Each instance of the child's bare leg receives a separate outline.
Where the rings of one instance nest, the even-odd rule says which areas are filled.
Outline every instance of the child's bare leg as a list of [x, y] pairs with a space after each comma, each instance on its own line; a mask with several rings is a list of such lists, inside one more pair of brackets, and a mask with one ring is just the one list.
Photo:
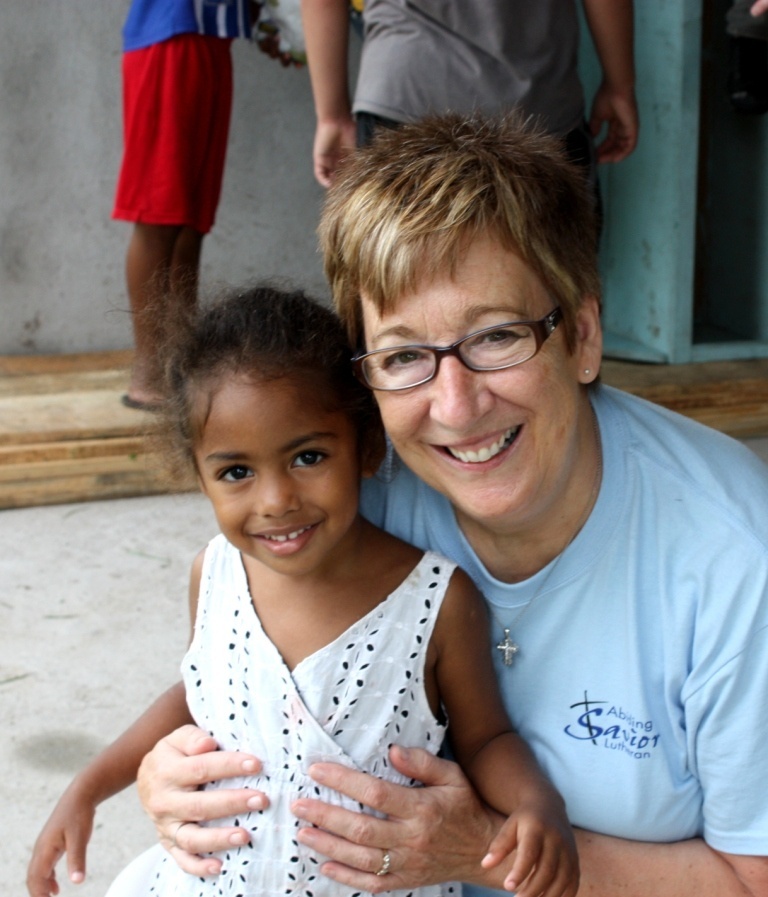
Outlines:
[[170, 274], [170, 290], [178, 299], [180, 304], [187, 303], [193, 306], [197, 300], [199, 272], [203, 239], [204, 235], [190, 227], [185, 226], [181, 228], [174, 245], [173, 256]]
[[135, 224], [126, 257], [126, 278], [132, 316], [135, 352], [128, 393], [132, 400], [150, 404], [158, 402], [162, 397], [158, 390], [158, 353], [162, 343], [165, 321], [170, 320], [196, 300], [199, 263], [203, 235], [187, 227], [147, 224], [139, 222]]

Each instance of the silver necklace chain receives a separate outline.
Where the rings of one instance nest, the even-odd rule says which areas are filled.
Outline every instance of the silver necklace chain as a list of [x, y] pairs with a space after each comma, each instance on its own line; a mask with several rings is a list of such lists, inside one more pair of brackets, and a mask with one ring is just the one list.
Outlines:
[[553, 574], [566, 550], [574, 540], [585, 524], [592, 510], [602, 479], [603, 466], [602, 459], [602, 449], [596, 413], [591, 409], [593, 417], [593, 429], [595, 434], [598, 453], [598, 464], [584, 515], [573, 534], [560, 553], [544, 579], [528, 603], [524, 606], [507, 626], [500, 620], [489, 604], [490, 614], [503, 631], [504, 638], [494, 647], [501, 653], [504, 665], [508, 667], [513, 665], [515, 657], [520, 651], [520, 647], [510, 636], [512, 629], [518, 625], [523, 617], [542, 593]]

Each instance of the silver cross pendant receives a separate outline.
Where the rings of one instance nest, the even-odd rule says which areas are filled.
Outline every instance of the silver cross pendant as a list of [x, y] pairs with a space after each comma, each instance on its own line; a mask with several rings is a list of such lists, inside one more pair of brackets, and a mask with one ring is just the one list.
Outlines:
[[519, 652], [520, 648], [515, 642], [510, 639], [510, 629], [504, 628], [504, 640], [496, 645], [496, 649], [502, 653], [503, 657], [503, 662], [505, 666], [512, 666], [515, 655]]

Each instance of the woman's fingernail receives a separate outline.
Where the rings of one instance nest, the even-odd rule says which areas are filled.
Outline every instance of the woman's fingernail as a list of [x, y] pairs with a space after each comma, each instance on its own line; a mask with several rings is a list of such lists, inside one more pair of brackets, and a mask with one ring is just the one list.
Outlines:
[[251, 760], [244, 760], [242, 763], [242, 768], [244, 772], [248, 773], [252, 773], [257, 771], [257, 765], [255, 761]]
[[232, 845], [239, 846], [246, 844], [249, 840], [247, 833], [241, 830], [234, 833], [230, 836], [229, 841]]
[[321, 766], [313, 764], [309, 769], [309, 774], [313, 780], [319, 783], [325, 782], [327, 777], [326, 776], [325, 769]]
[[310, 847], [314, 847], [316, 840], [315, 830], [311, 827], [306, 826], [299, 829], [297, 833], [297, 840], [304, 845]]
[[265, 805], [265, 801], [262, 795], [257, 794], [249, 798], [247, 802], [247, 808], [250, 810], [260, 810], [264, 809]]

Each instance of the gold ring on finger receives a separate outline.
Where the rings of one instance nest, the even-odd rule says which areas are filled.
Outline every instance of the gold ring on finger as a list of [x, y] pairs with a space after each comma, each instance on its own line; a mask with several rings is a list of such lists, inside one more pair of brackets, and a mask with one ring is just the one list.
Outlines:
[[380, 869], [374, 874], [377, 876], [383, 876], [389, 873], [390, 869], [391, 861], [391, 857], [389, 851], [384, 851], [382, 859], [382, 863]]

